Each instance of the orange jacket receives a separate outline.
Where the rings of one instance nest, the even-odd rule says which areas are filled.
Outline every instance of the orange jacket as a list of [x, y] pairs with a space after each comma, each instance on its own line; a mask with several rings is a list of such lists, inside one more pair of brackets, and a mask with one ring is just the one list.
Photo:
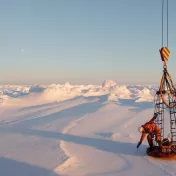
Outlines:
[[160, 135], [158, 136], [162, 135], [160, 133], [160, 129], [156, 124], [155, 126], [154, 122], [156, 118], [154, 116], [151, 120], [143, 125], [141, 126], [143, 127], [145, 131], [142, 133], [140, 141], [142, 144], [142, 142], [144, 139], [146, 135], [147, 134], [151, 134], [156, 136]]

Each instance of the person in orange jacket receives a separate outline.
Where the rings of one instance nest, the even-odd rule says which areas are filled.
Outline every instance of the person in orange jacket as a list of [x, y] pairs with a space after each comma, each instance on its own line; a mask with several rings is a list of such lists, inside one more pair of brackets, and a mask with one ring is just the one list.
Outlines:
[[146, 135], [147, 134], [148, 134], [147, 138], [150, 148], [148, 149], [152, 150], [153, 148], [153, 142], [152, 138], [155, 136], [156, 143], [157, 142], [160, 146], [161, 142], [161, 134], [160, 129], [156, 124], [155, 126], [154, 122], [158, 115], [157, 113], [154, 113], [154, 115], [152, 119], [148, 122], [143, 125], [138, 129], [140, 133], [142, 133], [140, 140], [137, 146], [138, 149], [139, 147], [142, 143]]

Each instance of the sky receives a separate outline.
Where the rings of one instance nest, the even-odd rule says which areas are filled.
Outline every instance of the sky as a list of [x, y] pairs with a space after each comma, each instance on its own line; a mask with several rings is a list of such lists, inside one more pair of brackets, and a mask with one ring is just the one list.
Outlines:
[[[0, 68], [1, 72], [0, 77], [0, 84], [61, 84], [67, 82], [74, 84], [100, 84], [106, 79], [114, 80], [119, 84], [159, 84], [161, 77], [163, 68], [163, 64], [160, 58], [159, 50], [162, 46], [161, 41], [162, 41], [161, 18], [162, 0], [64, 0], [0, 0]], [[176, 0], [169, 0], [169, 46], [171, 53], [168, 63], [168, 70], [174, 79], [176, 79], [176, 74], [175, 70], [176, 62], [176, 22], [175, 24], [176, 15], [175, 10], [176, 4]], [[164, 45], [166, 45], [166, 19], [164, 19]], [[166, 7], [164, 10], [166, 17]]]

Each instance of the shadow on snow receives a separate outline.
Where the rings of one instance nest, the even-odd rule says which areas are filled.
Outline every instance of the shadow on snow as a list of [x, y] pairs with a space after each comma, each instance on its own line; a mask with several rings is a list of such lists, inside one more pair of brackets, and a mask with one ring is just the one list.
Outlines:
[[[137, 155], [136, 150], [136, 144], [109, 140], [94, 138], [77, 136], [73, 135], [60, 133], [47, 131], [37, 130], [33, 129], [11, 128], [1, 128], [0, 130], [1, 130], [0, 132], [5, 133], [19, 133], [25, 135], [33, 136], [37, 136], [49, 138], [52, 138], [60, 140], [67, 142], [84, 145], [96, 148], [96, 149], [117, 154], [130, 155], [136, 156]], [[142, 155], [146, 155], [144, 152], [143, 154], [139, 154]]]
[[59, 175], [47, 169], [33, 165], [27, 164], [28, 163], [23, 163], [18, 161], [6, 158], [0, 157], [0, 175], [3, 176], [59, 176]]

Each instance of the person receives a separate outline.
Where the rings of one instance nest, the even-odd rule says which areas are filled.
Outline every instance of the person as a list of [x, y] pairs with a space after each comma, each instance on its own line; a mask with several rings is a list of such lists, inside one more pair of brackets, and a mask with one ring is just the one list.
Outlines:
[[160, 147], [161, 141], [161, 135], [160, 128], [155, 124], [154, 123], [154, 122], [158, 115], [157, 113], [154, 113], [154, 115], [152, 119], [148, 122], [143, 125], [138, 129], [140, 133], [142, 133], [140, 140], [137, 145], [137, 148], [139, 148], [139, 147], [142, 143], [146, 135], [148, 134], [147, 139], [150, 147], [149, 150], [153, 150], [153, 140], [152, 140], [155, 135], [155, 139], [156, 141], [159, 145]]

